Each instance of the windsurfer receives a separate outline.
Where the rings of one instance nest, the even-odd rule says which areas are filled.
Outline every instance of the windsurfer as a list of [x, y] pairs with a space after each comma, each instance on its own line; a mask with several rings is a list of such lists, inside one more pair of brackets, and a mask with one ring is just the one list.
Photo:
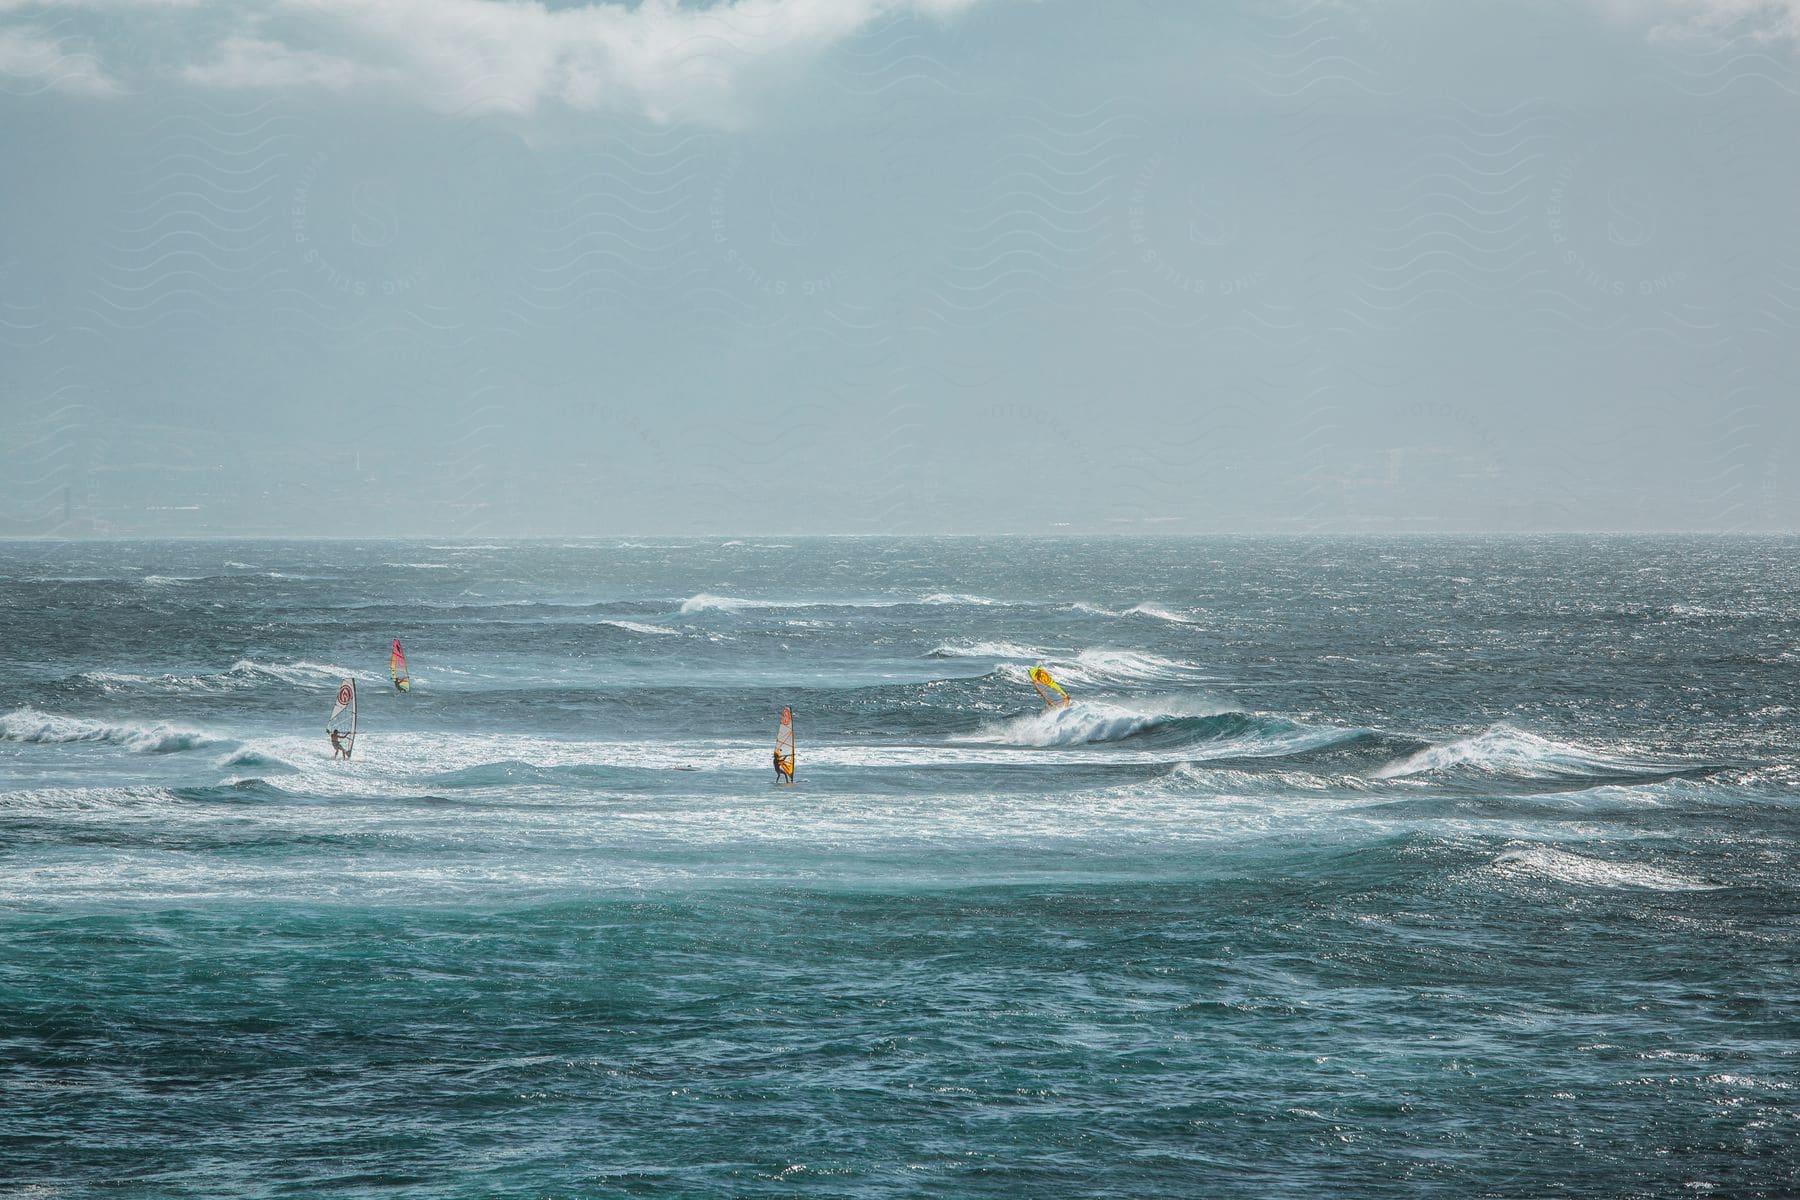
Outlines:
[[773, 753], [773, 761], [777, 782], [791, 782], [793, 778], [793, 772], [784, 759], [780, 749], [776, 749]]
[[329, 734], [334, 753], [334, 759], [341, 757], [347, 759], [349, 758], [349, 753], [342, 740], [340, 732], [336, 729], [329, 729]]

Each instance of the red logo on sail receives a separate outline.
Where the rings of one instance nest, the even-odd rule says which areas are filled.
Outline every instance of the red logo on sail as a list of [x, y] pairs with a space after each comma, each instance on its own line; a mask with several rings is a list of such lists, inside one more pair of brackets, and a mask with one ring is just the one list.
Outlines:
[[337, 703], [340, 708], [346, 706], [350, 703], [353, 694], [351, 685], [346, 681], [340, 688], [337, 694]]

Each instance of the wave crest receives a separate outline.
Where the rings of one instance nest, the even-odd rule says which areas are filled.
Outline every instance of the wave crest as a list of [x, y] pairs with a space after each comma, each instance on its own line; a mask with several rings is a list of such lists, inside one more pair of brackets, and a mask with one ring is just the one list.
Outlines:
[[164, 724], [153, 725], [114, 724], [51, 713], [25, 707], [0, 715], [0, 741], [45, 745], [81, 743], [115, 744], [139, 753], [169, 753], [223, 744], [224, 740], [197, 730], [181, 729]]
[[699, 593], [683, 601], [677, 610], [684, 615], [710, 611], [737, 612], [748, 608], [766, 606], [759, 602], [735, 597], [723, 596], [707, 593]]
[[1132, 708], [1093, 701], [1079, 701], [1064, 707], [1039, 711], [987, 726], [974, 735], [955, 737], [952, 741], [1039, 747], [1062, 747], [1148, 738], [1158, 745], [1181, 746], [1204, 742], [1223, 742], [1249, 737], [1242, 750], [1255, 754], [1266, 740], [1294, 733], [1299, 728], [1290, 722], [1233, 711], [1198, 712]]
[[1191, 679], [1199, 667], [1140, 650], [1087, 649], [1078, 653], [1072, 663], [1063, 663], [1058, 677], [1066, 682], [1096, 684], [1113, 682], [1126, 683], [1152, 683]]
[[228, 670], [227, 675], [253, 680], [272, 678], [290, 684], [334, 683], [348, 677], [364, 678], [355, 671], [342, 666], [304, 661], [286, 664], [264, 664], [249, 660], [237, 660]]
[[1666, 773], [1672, 768], [1548, 739], [1499, 724], [1472, 737], [1428, 747], [1377, 770], [1374, 777], [1388, 779], [1461, 770], [1514, 778], [1550, 780], [1624, 778], [1651, 773]]
[[608, 619], [599, 623], [629, 632], [648, 635], [680, 636], [680, 631], [662, 626], [619, 619]]
[[1193, 625], [1199, 623], [1191, 616], [1179, 614], [1165, 607], [1151, 603], [1141, 603], [1125, 610], [1124, 616], [1143, 616], [1171, 623], [1186, 625]]
[[958, 658], [1030, 659], [1035, 660], [1043, 657], [1043, 651], [1017, 643], [1001, 641], [978, 641], [971, 643], [943, 643], [927, 652], [926, 657], [939, 659]]
[[1532, 876], [1580, 886], [1615, 888], [1632, 888], [1660, 891], [1694, 891], [1715, 890], [1718, 886], [1638, 863], [1623, 863], [1591, 858], [1546, 846], [1535, 846], [1502, 852], [1494, 861], [1495, 869], [1507, 874]]

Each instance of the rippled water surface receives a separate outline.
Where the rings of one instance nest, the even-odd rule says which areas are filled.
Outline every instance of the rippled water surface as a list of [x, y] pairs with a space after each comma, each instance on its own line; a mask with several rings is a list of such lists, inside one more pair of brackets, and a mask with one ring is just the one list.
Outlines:
[[[1785, 1196], [1800, 1193], [1800, 920], [1796, 868], [1800, 834], [1800, 540], [787, 539], [738, 541], [0, 543], [0, 1196]], [[334, 763], [323, 731], [340, 678], [360, 681], [355, 759]], [[796, 713], [798, 785], [773, 787], [770, 753], [781, 706]], [[1047, 712], [1025, 677], [1043, 661], [1076, 699]], [[416, 687], [400, 696], [386, 682], [387, 646], [404, 638]]]

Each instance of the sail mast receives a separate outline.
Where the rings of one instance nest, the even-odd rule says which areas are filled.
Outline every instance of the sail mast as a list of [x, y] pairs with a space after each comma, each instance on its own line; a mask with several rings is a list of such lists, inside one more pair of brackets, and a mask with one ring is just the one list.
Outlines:
[[792, 783], [794, 776], [796, 758], [791, 707], [784, 707], [778, 728], [775, 753], [776, 761], [785, 777], [784, 782]]

